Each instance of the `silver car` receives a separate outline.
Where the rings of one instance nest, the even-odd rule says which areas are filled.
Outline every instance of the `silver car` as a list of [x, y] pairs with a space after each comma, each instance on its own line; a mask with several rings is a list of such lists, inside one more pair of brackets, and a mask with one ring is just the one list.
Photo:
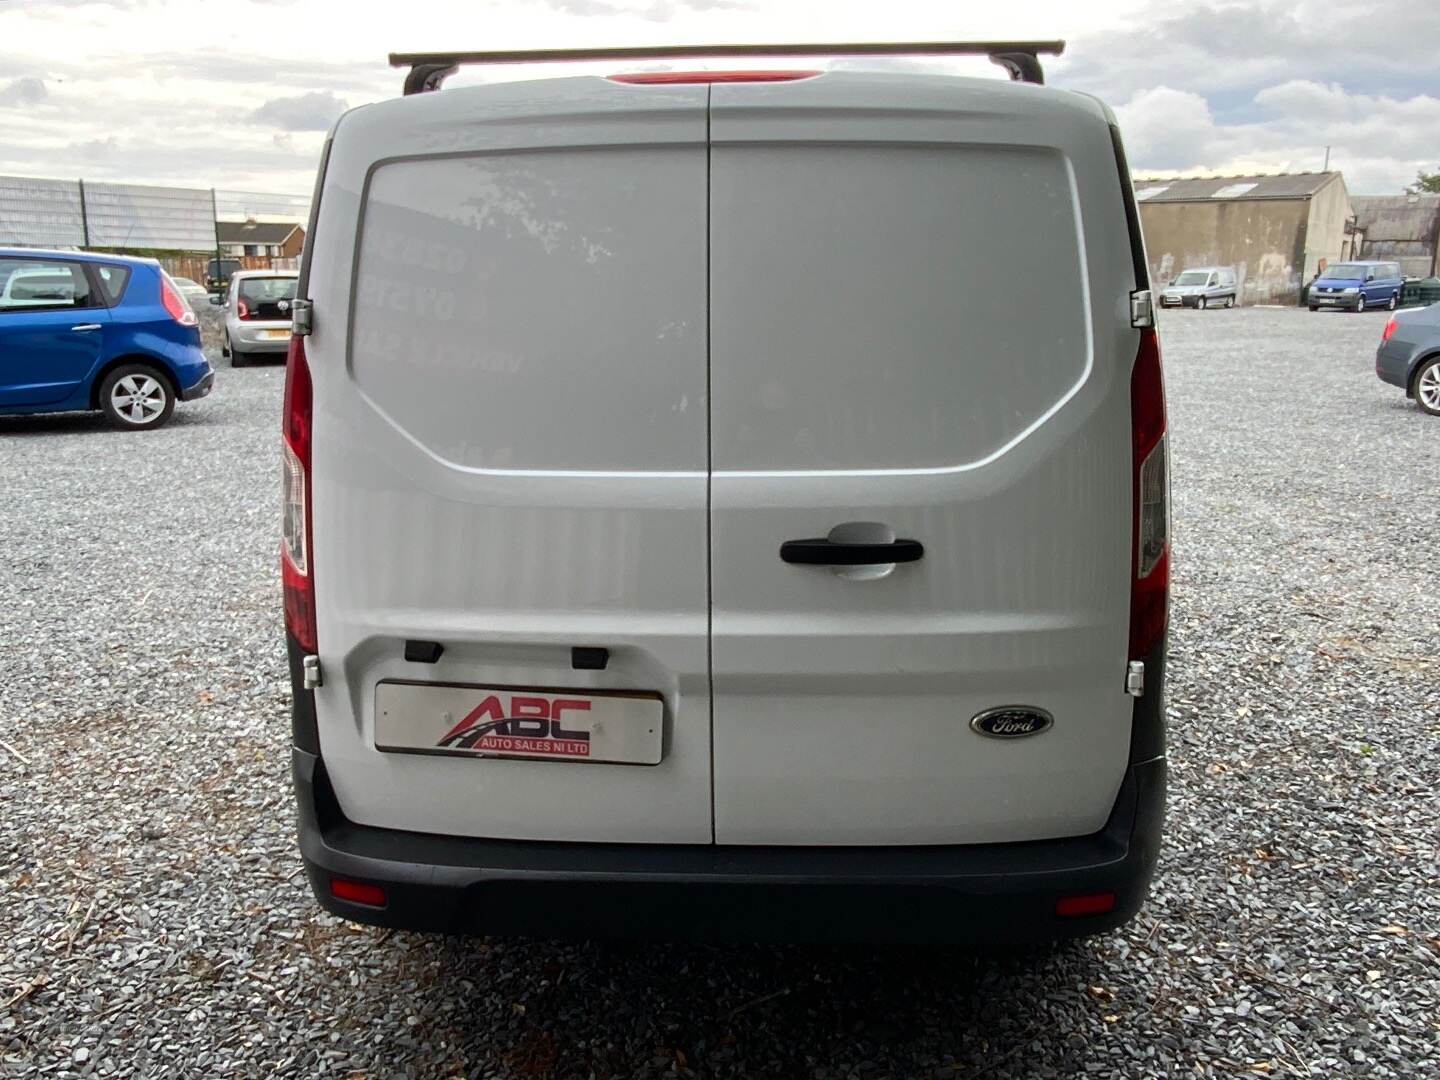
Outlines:
[[1160, 307], [1193, 307], [1201, 310], [1213, 306], [1231, 308], [1237, 303], [1237, 279], [1232, 267], [1199, 267], [1185, 270], [1160, 291]]
[[297, 274], [293, 271], [254, 271], [237, 271], [232, 277], [225, 301], [225, 337], [221, 354], [230, 358], [231, 367], [242, 367], [265, 356], [283, 358], [288, 348], [292, 327], [292, 305], [296, 294]]

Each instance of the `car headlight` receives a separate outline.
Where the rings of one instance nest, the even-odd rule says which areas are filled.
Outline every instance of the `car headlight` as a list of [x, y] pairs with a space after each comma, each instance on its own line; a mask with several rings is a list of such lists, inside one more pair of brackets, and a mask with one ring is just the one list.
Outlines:
[[1342, 290], [1342, 294], [1355, 294], [1359, 292], [1359, 287], [1347, 287]]

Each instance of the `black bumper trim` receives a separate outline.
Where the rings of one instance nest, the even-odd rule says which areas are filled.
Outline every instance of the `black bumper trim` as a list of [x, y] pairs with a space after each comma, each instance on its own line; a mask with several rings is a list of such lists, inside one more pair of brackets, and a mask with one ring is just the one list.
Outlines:
[[[530, 842], [447, 837], [358, 825], [344, 818], [319, 757], [296, 748], [293, 759], [302, 855], [312, 888], [323, 907], [351, 920], [396, 928], [467, 933], [515, 933], [549, 937], [645, 937], [805, 941], [903, 941], [932, 943], [1007, 944], [1060, 939], [1108, 930], [1132, 918], [1145, 899], [1158, 854], [1164, 808], [1166, 764], [1162, 757], [1130, 766], [1106, 827], [1085, 837], [1007, 844], [931, 847], [802, 848]], [[1105, 915], [1061, 919], [1053, 910], [1059, 895], [1114, 891], [1117, 906]], [[381, 909], [339, 900], [329, 893], [332, 875], [377, 884], [386, 890], [387, 904]]]
[[184, 401], [190, 401], [202, 398], [210, 393], [213, 388], [214, 378], [213, 368], [193, 385], [179, 392], [179, 400]]

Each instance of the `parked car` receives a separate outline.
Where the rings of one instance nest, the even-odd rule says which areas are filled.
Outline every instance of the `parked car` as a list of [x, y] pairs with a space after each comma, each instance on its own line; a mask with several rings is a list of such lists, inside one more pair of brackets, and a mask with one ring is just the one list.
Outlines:
[[191, 279], [172, 275], [171, 279], [182, 294], [191, 305], [208, 303], [210, 295], [206, 289]]
[[234, 273], [240, 270], [242, 265], [239, 259], [222, 258], [218, 259], [210, 259], [207, 264], [205, 285], [211, 294], [222, 294], [228, 289], [230, 280]]
[[1424, 411], [1432, 415], [1440, 415], [1440, 303], [1426, 307], [1403, 311], [1391, 316], [1384, 329], [1376, 357], [1375, 372], [1382, 381], [1400, 387]]
[[229, 358], [232, 367], [242, 367], [264, 356], [284, 358], [292, 330], [292, 304], [296, 294], [297, 273], [293, 272], [250, 270], [238, 272], [232, 276], [225, 304], [225, 333], [221, 354]]
[[[1138, 219], [1114, 115], [1091, 96], [995, 80], [836, 71], [561, 78], [416, 94], [345, 113], [326, 142], [285, 379], [283, 565], [301, 851], [318, 902], [349, 919], [397, 927], [493, 933], [889, 938], [999, 942], [1090, 934], [1125, 922], [1141, 907], [1158, 852], [1166, 764], [1162, 706], [1169, 562], [1167, 446], [1160, 360]], [[1014, 282], [1057, 278], [1071, 288], [1064, 302], [1039, 305]]]
[[1309, 310], [1316, 311], [1322, 308], [1338, 308], [1359, 312], [1372, 308], [1384, 307], [1393, 310], [1397, 307], [1404, 280], [1399, 264], [1394, 262], [1366, 261], [1355, 261], [1331, 265], [1310, 285], [1307, 296]]
[[1230, 308], [1236, 304], [1238, 292], [1235, 270], [1229, 267], [1199, 267], [1185, 270], [1159, 292], [1160, 307], [1192, 307], [1203, 310], [1211, 306]]
[[155, 260], [108, 255], [0, 248], [0, 415], [99, 409], [114, 426], [129, 430], [159, 428], [170, 418], [177, 400], [192, 400], [210, 393], [214, 375], [201, 349], [196, 316], [177, 287]]

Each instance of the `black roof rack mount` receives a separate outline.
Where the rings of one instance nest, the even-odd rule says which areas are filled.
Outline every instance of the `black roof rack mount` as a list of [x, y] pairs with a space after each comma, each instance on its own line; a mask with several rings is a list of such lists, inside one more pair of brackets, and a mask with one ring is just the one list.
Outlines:
[[970, 55], [985, 56], [1006, 69], [1012, 80], [1040, 84], [1044, 81], [1039, 55], [1060, 55], [1066, 46], [1063, 40], [1048, 41], [825, 43], [705, 45], [436, 53], [392, 53], [388, 59], [392, 67], [410, 67], [404, 83], [405, 96], [439, 89], [444, 80], [464, 64], [510, 64], [622, 60], [693, 59], [757, 57], [936, 56]]

